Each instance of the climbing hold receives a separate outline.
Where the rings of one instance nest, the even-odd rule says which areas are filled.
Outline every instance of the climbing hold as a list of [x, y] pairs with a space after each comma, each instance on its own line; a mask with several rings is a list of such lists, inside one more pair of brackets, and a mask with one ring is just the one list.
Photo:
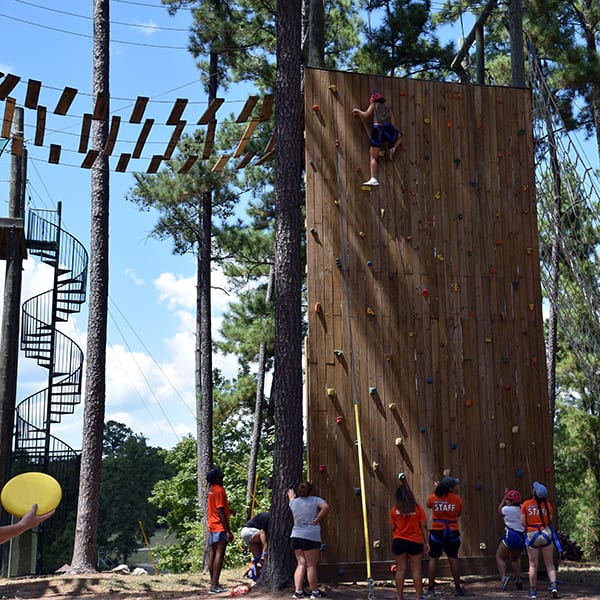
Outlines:
[[511, 387], [509, 383], [506, 383], [503, 385], [503, 389], [506, 391], [510, 391], [510, 389]]
[[340, 568], [340, 569], [337, 570], [338, 577], [339, 576], [343, 576], [345, 572], [344, 570]]
[[323, 543], [322, 542], [320, 549], [323, 553], [324, 552], [327, 550], [327, 544]]
[[432, 215], [431, 215], [427, 217], [427, 221], [430, 223], [435, 223], [435, 217]]
[[528, 247], [526, 251], [528, 255], [532, 255], [533, 251], [533, 248], [532, 247]]
[[501, 159], [502, 157], [503, 159], [504, 155], [502, 152], [498, 152], [497, 154], [497, 158]]
[[331, 92], [335, 94], [337, 91], [337, 86], [334, 84], [332, 84], [328, 86], [328, 87]]
[[536, 357], [532, 357], [531, 360], [531, 362], [532, 366], [536, 366], [538, 361]]
[[535, 305], [533, 303], [529, 303], [528, 308], [529, 306], [529, 311], [533, 312], [534, 311]]
[[389, 362], [391, 361], [392, 355], [389, 353], [385, 353], [384, 355], [384, 359]]
[[460, 287], [458, 283], [455, 282], [451, 284], [451, 288], [453, 292], [458, 292], [460, 289]]
[[459, 93], [454, 93], [453, 96], [453, 98], [457, 100], [461, 99], [461, 94]]
[[449, 469], [444, 469], [443, 472], [443, 476], [450, 476], [451, 472], [451, 470]]
[[361, 489], [358, 487], [357, 486], [354, 490], [355, 497], [356, 496], [360, 496], [361, 492]]
[[316, 302], [314, 307], [314, 311], [317, 313], [320, 313], [322, 309], [321, 303], [320, 302]]
[[500, 442], [499, 444], [499, 448], [501, 449], [505, 449], [506, 445], [504, 442]]
[[378, 548], [382, 545], [381, 544], [380, 540], [374, 540], [373, 543], [373, 548]]
[[376, 387], [369, 387], [369, 394], [373, 396], [374, 394], [375, 396], [376, 391]]
[[380, 217], [383, 218], [385, 213], [385, 209], [383, 208], [381, 209], [380, 210]]
[[519, 431], [519, 427], [517, 426], [513, 426], [512, 428], [512, 432], [513, 434], [517, 434]]
[[497, 97], [496, 99], [496, 103], [501, 104], [503, 104], [503, 99], [501, 97]]
[[519, 288], [519, 280], [513, 280], [512, 283], [512, 285], [515, 290]]
[[458, 444], [455, 442], [451, 442], [450, 441], [449, 446], [451, 450], [455, 450], [457, 448]]
[[547, 464], [544, 468], [544, 472], [547, 474], [548, 474], [552, 471], [552, 467], [548, 465]]
[[492, 274], [493, 275], [497, 273], [497, 269], [495, 267], [491, 267], [490, 270], [490, 274]]
[[429, 291], [427, 289], [423, 289], [422, 292], [423, 297], [427, 298], [429, 295]]
[[378, 470], [380, 465], [379, 464], [378, 462], [373, 462], [372, 465], [372, 467], [374, 471]]
[[400, 91], [399, 95], [402, 96], [407, 96], [408, 92], [404, 90], [402, 91]]
[[375, 315], [375, 311], [371, 308], [369, 307], [368, 306], [366, 311], [368, 316], [373, 316]]
[[520, 129], [517, 131], [517, 135], [521, 136], [524, 135], [525, 135], [526, 131], [525, 129]]
[[500, 320], [503, 321], [506, 319], [505, 313], [501, 311], [499, 314]]
[[395, 441], [395, 445], [398, 447], [402, 446], [403, 442], [403, 438], [401, 437], [397, 437]]
[[310, 233], [313, 235], [316, 235], [317, 233], [316, 227], [315, 229], [314, 227], [310, 229]]
[[485, 339], [485, 343], [490, 343], [492, 342], [492, 338], [490, 337], [486, 337]]
[[388, 406], [389, 409], [393, 411], [394, 410], [396, 409], [396, 404], [394, 403], [390, 403]]
[[390, 567], [390, 571], [393, 573], [395, 573], [397, 570], [397, 566], [396, 564], [392, 564]]
[[336, 147], [339, 148], [340, 146], [340, 144], [339, 139], [336, 139], [335, 142]]
[[335, 389], [333, 388], [327, 388], [327, 394], [329, 397], [333, 397], [335, 394]]
[[343, 416], [340, 415], [336, 417], [336, 424], [342, 424], [344, 420], [343, 417]]
[[318, 113], [320, 109], [319, 105], [318, 104], [314, 104], [312, 108], [315, 113]]
[[482, 551], [486, 550], [487, 546], [485, 542], [480, 542], [479, 547], [480, 550]]
[[452, 124], [449, 120], [447, 123], [447, 128], [450, 128], [448, 129], [452, 128]]
[[509, 359], [508, 355], [504, 354], [501, 358], [502, 363], [504, 364], [508, 363]]
[[400, 481], [404, 481], [406, 478], [406, 476], [404, 472], [399, 472], [397, 477]]
[[427, 117], [426, 116], [423, 120], [423, 121], [427, 126], [430, 122], [430, 119]]
[[425, 426], [420, 426], [419, 430], [420, 432], [421, 433], [425, 433], [427, 430]]
[[517, 469], [516, 473], [516, 477], [519, 478], [523, 478], [524, 476], [524, 471], [521, 469]]
[[441, 197], [441, 192], [439, 191], [437, 191], [434, 196], [436, 200], [439, 200]]
[[372, 260], [368, 260], [367, 263], [367, 265], [370, 269], [373, 265], [373, 264]]
[[433, 377], [428, 375], [426, 380], [428, 384], [432, 384], [433, 382]]
[[415, 333], [414, 335], [414, 331], [409, 331], [408, 334], [409, 337], [414, 337]]
[[341, 268], [342, 264], [342, 262], [340, 258], [338, 257], [336, 257], [335, 261], [337, 266], [340, 268]]
[[503, 244], [503, 240], [496, 240], [496, 246], [502, 246]]
[[438, 253], [436, 256], [436, 257], [440, 262], [444, 262], [444, 258], [443, 254]]
[[483, 487], [481, 482], [479, 481], [478, 480], [475, 484], [475, 490], [477, 491], [481, 491], [482, 487]]
[[327, 470], [326, 465], [319, 465], [319, 472], [323, 473], [324, 472]]
[[459, 167], [461, 163], [461, 159], [460, 158], [456, 158], [454, 161], [455, 168], [457, 168]]
[[359, 234], [360, 237], [363, 238], [367, 235], [366, 234], [364, 231], [360, 231]]
[[471, 407], [472, 405], [472, 400], [468, 399], [464, 401], [466, 402], [465, 403], [466, 407]]
[[343, 356], [343, 351], [335, 348], [334, 353], [337, 357], [339, 357]]

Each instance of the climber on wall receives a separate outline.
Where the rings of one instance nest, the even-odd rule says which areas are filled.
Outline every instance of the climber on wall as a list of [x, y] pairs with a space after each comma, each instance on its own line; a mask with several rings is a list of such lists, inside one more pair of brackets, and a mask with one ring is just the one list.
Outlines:
[[392, 158], [403, 137], [395, 125], [393, 112], [391, 107], [387, 105], [384, 97], [379, 92], [375, 92], [370, 96], [369, 107], [364, 111], [358, 108], [354, 108], [352, 112], [355, 117], [359, 117], [365, 121], [373, 117], [373, 122], [370, 139], [370, 179], [362, 184], [366, 186], [378, 186], [377, 171], [379, 156], [384, 153], [386, 148], [389, 148], [389, 156]]

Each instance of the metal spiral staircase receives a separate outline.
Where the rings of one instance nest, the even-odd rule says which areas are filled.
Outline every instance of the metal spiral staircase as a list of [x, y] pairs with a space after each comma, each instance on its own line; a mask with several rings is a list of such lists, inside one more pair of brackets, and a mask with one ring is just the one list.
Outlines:
[[79, 456], [76, 451], [51, 433], [52, 425], [61, 422], [63, 415], [73, 414], [76, 406], [80, 403], [84, 356], [81, 348], [69, 337], [57, 329], [58, 324], [68, 321], [70, 315], [79, 311], [86, 298], [88, 255], [84, 247], [78, 240], [61, 228], [61, 203], [56, 211], [29, 210], [26, 243], [27, 250], [53, 269], [53, 288], [25, 301], [22, 308], [21, 348], [26, 357], [35, 359], [39, 365], [48, 371], [48, 384], [46, 388], [31, 395], [20, 402], [16, 408], [12, 466], [12, 474], [35, 470], [49, 473], [59, 481], [63, 489], [63, 499], [56, 516], [47, 522], [51, 528], [61, 527], [60, 513], [66, 513], [75, 507], [78, 487]]

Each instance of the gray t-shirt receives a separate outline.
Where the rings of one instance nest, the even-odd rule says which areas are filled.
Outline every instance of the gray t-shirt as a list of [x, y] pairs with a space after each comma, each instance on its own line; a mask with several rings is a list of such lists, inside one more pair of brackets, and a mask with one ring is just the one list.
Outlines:
[[311, 524], [319, 512], [319, 505], [326, 503], [322, 498], [315, 496], [309, 496], [305, 497], [297, 497], [288, 502], [293, 515], [294, 523], [290, 537], [299, 538], [317, 542], [321, 542], [320, 529], [320, 524], [313, 525]]

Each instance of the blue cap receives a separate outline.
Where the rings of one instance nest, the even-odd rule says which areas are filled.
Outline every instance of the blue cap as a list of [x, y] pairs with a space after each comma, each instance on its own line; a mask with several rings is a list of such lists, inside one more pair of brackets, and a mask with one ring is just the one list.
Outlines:
[[539, 499], [543, 499], [547, 497], [548, 491], [546, 487], [547, 486], [545, 486], [539, 482], [535, 481], [533, 484], [533, 489], [535, 494]]

